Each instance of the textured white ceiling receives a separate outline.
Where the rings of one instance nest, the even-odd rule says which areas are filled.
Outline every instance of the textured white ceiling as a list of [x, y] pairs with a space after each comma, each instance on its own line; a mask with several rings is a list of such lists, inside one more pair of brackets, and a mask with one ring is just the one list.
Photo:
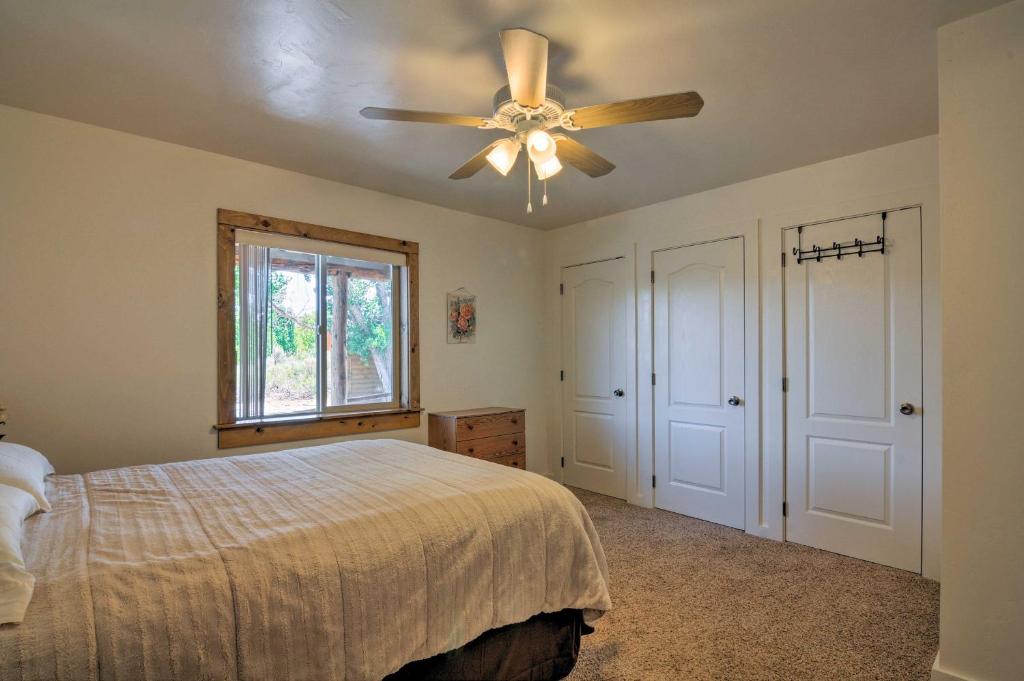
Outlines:
[[[539, 228], [551, 228], [719, 186], [934, 133], [937, 129], [936, 26], [998, 4], [1001, 0], [504, 0], [0, 0], [0, 103], [144, 135]], [[610, 175], [594, 180], [568, 168], [550, 183], [551, 205], [525, 214], [525, 167], [521, 161], [508, 179], [486, 168], [470, 180], [450, 181], [446, 176], [500, 133], [492, 131], [364, 120], [357, 111], [369, 105], [489, 115], [492, 93], [506, 83], [496, 31], [513, 26], [527, 26], [552, 38], [550, 80], [566, 92], [569, 107], [695, 89], [707, 102], [698, 118], [583, 131], [574, 135], [619, 166]]]

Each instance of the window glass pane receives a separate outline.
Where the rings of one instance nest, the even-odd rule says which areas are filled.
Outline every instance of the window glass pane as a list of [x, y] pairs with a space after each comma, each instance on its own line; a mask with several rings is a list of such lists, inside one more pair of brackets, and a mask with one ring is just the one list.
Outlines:
[[393, 265], [354, 260], [331, 256], [326, 258], [327, 297], [326, 301], [327, 319], [326, 358], [327, 406], [332, 407], [359, 404], [385, 404], [394, 402], [394, 331], [392, 277]]
[[274, 248], [270, 250], [268, 329], [264, 415], [269, 416], [303, 412], [314, 412], [317, 408], [317, 296], [315, 255]]

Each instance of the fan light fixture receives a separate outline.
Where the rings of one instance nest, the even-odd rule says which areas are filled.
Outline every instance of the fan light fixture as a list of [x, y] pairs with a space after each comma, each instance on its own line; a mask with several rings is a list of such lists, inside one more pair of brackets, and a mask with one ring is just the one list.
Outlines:
[[552, 177], [562, 170], [562, 165], [557, 157], [553, 155], [547, 161], [535, 164], [536, 173], [539, 180], [546, 180]]
[[514, 165], [520, 150], [520, 143], [513, 138], [501, 140], [490, 152], [485, 158], [492, 167], [504, 176], [506, 176]]
[[538, 128], [529, 132], [526, 138], [526, 142], [527, 150], [532, 161], [539, 167], [555, 157], [556, 149], [556, 144], [552, 136], [542, 129]]

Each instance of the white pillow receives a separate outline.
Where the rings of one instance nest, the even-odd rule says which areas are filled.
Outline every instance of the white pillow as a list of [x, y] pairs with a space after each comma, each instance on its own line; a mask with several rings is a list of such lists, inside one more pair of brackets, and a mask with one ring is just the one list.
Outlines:
[[32, 595], [35, 581], [34, 577], [26, 570], [21, 551], [21, 542], [24, 519], [39, 510], [36, 500], [31, 494], [21, 489], [0, 483], [0, 624], [17, 623], [21, 622]]
[[51, 508], [45, 496], [45, 477], [54, 473], [54, 468], [42, 454], [35, 450], [19, 444], [0, 442], [0, 484], [2, 484], [21, 489], [35, 497], [39, 508], [48, 512]]

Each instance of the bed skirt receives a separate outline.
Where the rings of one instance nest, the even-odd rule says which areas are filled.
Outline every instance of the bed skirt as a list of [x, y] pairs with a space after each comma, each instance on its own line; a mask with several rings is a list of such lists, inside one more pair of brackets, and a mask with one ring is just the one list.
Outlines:
[[384, 681], [463, 681], [483, 679], [506, 681], [546, 681], [565, 678], [572, 670], [578, 658], [581, 636], [591, 633], [593, 629], [585, 624], [580, 610], [567, 609], [553, 613], [542, 613], [523, 622], [502, 627], [488, 631], [462, 647], [430, 658], [409, 663], [396, 672], [386, 677]]

